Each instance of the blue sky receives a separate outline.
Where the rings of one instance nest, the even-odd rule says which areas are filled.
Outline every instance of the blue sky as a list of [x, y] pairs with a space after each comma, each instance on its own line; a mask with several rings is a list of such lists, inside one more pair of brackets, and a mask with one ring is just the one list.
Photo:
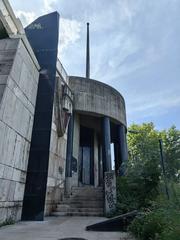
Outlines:
[[16, 14], [22, 21], [25, 26], [39, 16], [55, 10], [59, 12], [61, 16], [60, 25], [59, 57], [69, 75], [85, 76], [85, 57], [86, 35], [86, 22], [90, 21], [91, 53], [91, 78], [93, 78], [111, 85], [122, 93], [126, 101], [127, 116], [128, 124], [135, 123], [150, 122], [154, 122], [157, 129], [164, 129], [169, 127], [174, 123], [180, 130], [180, 0], [74, 0], [9, 0]]

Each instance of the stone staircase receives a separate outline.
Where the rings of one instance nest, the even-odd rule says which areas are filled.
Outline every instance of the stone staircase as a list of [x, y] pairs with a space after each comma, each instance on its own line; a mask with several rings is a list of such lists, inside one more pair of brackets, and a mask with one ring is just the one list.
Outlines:
[[56, 210], [51, 214], [54, 216], [103, 216], [104, 214], [104, 201], [103, 188], [101, 187], [97, 187], [97, 188], [89, 186], [85, 186], [81, 187], [73, 187], [72, 189], [71, 196], [69, 197], [64, 197], [64, 200], [60, 203], [58, 204]]

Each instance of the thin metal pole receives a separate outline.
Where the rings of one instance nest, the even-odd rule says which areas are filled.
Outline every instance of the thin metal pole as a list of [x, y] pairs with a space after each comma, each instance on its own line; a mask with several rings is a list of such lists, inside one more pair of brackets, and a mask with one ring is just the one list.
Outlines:
[[89, 80], [90, 76], [90, 51], [89, 36], [89, 23], [87, 23], [87, 39], [86, 54], [86, 78], [88, 78]]
[[162, 169], [163, 173], [164, 180], [166, 193], [168, 200], [170, 199], [168, 188], [167, 183], [166, 173], [165, 168], [164, 159], [163, 148], [163, 144], [162, 139], [159, 139], [160, 154], [161, 162]]

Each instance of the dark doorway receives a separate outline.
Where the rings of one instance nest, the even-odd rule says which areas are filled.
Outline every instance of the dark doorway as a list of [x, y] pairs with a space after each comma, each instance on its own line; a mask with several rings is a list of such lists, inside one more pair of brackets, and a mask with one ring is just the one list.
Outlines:
[[79, 157], [79, 164], [80, 162], [79, 169], [79, 181], [84, 185], [94, 185], [94, 131], [93, 129], [81, 126], [80, 127], [80, 138]]

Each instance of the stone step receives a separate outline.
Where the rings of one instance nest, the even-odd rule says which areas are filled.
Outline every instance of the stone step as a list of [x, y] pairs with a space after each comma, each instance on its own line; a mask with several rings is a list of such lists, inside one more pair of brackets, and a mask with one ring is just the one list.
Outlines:
[[76, 207], [67, 206], [69, 207], [65, 208], [63, 208], [65, 207], [60, 205], [58, 207], [57, 205], [56, 211], [59, 212], [96, 212], [103, 213], [104, 209], [103, 211], [103, 208], [92, 208], [88, 207], [90, 208], [84, 207], [78, 207], [80, 208]]
[[74, 198], [70, 198], [72, 199], [67, 199], [62, 202], [62, 204], [68, 204], [68, 205], [72, 203], [72, 204], [75, 203], [90, 204], [102, 204], [104, 203], [103, 199], [95, 200], [97, 199], [88, 199]]
[[104, 205], [104, 196], [103, 189], [102, 187], [98, 188], [95, 188], [90, 186], [86, 186], [84, 187], [73, 187], [72, 190], [72, 194], [68, 197], [64, 197], [63, 201], [58, 204], [56, 209], [54, 213], [51, 215], [56, 216], [103, 216], [104, 214], [104, 209], [103, 211]]
[[73, 194], [66, 198], [72, 198], [76, 197], [85, 198], [90, 198], [94, 199], [98, 198], [96, 199], [103, 198], [104, 198], [104, 195], [102, 194], [90, 194], [85, 193], [81, 194]]
[[99, 192], [96, 193], [92, 192], [94, 193], [88, 192], [77, 193], [79, 192], [75, 193], [71, 193], [70, 198], [71, 196], [75, 196], [90, 197], [102, 197], [105, 195], [103, 193], [99, 193]]
[[54, 212], [50, 215], [55, 216], [103, 216], [103, 213], [99, 212], [61, 212], [55, 211], [57, 212]]
[[103, 201], [103, 197], [96, 197], [98, 198], [94, 197], [89, 196], [89, 197], [86, 196], [82, 197], [84, 196], [80, 196], [76, 195], [78, 196], [73, 196], [69, 198], [65, 198], [64, 201], [64, 202], [69, 201]]
[[75, 192], [86, 192], [97, 193], [100, 192], [98, 193], [103, 193], [103, 189], [91, 188], [85, 188], [81, 187], [83, 188], [78, 187], [80, 188], [75, 187], [77, 188], [72, 188], [72, 190], [70, 190], [74, 193]]
[[75, 208], [103, 208], [104, 204], [103, 206], [103, 203], [88, 203], [82, 202], [84, 203], [80, 202], [72, 202], [68, 205], [70, 205], [70, 207]]
[[97, 193], [103, 193], [103, 190], [99, 190], [89, 189], [73, 189], [70, 191], [75, 192], [84, 192]]
[[84, 191], [71, 191], [71, 194], [93, 194], [94, 195], [99, 194], [103, 195], [104, 192], [102, 191], [91, 191], [88, 190]]
[[81, 189], [79, 190], [84, 189], [100, 190], [103, 190], [103, 187], [98, 186], [100, 187], [96, 187], [87, 185], [85, 186], [73, 186], [72, 189]]

